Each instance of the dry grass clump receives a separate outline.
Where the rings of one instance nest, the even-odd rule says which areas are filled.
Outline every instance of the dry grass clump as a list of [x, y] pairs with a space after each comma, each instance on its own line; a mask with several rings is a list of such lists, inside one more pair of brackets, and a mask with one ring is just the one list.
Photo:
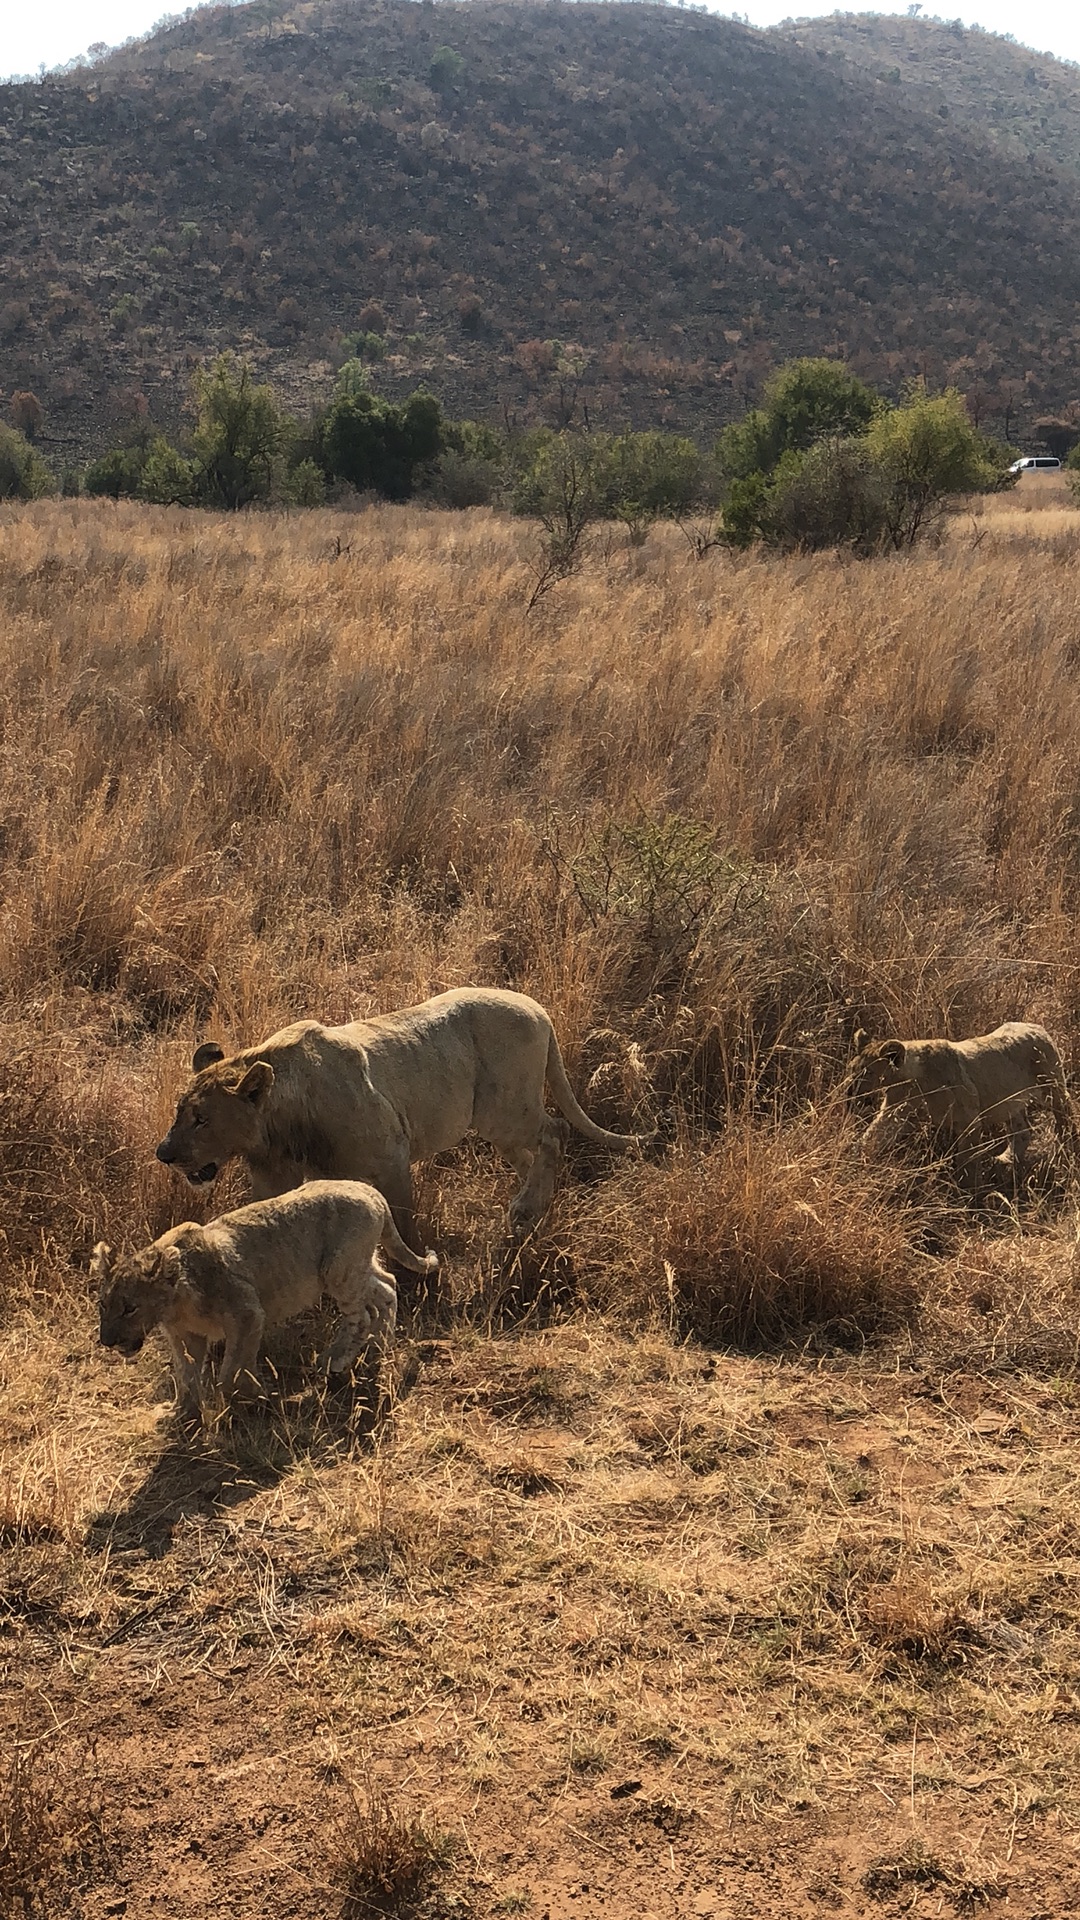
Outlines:
[[638, 1165], [607, 1180], [595, 1210], [579, 1215], [575, 1240], [579, 1269], [590, 1296], [607, 1310], [669, 1321], [674, 1330], [708, 1341], [754, 1346], [815, 1335], [846, 1344], [904, 1323], [919, 1298], [918, 1237], [926, 1222], [922, 1209], [897, 1207], [891, 1182], [876, 1182], [856, 1164], [849, 1137], [810, 1124], [786, 1127], [743, 1119], [732, 1123], [708, 1148], [682, 1148], [663, 1166]]
[[348, 1788], [351, 1807], [336, 1829], [331, 1869], [334, 1889], [345, 1896], [340, 1920], [370, 1920], [371, 1916], [406, 1916], [416, 1913], [453, 1862], [457, 1849], [454, 1837], [401, 1810], [392, 1794], [376, 1787], [360, 1788], [350, 1782]]
[[55, 1740], [17, 1738], [0, 1761], [0, 1917], [4, 1920], [43, 1920], [72, 1910], [72, 1899], [105, 1876], [116, 1845], [103, 1819], [95, 1773], [90, 1756], [62, 1752]]

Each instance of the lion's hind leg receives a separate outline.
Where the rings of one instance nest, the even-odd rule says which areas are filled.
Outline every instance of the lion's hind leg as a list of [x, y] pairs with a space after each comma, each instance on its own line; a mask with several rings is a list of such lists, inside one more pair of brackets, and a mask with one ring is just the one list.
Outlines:
[[365, 1266], [353, 1260], [346, 1269], [327, 1277], [327, 1289], [338, 1304], [341, 1318], [329, 1350], [328, 1363], [331, 1373], [349, 1372], [364, 1352], [377, 1353], [387, 1346], [395, 1330], [397, 1309], [397, 1289], [393, 1278], [372, 1251]]
[[522, 1177], [523, 1184], [511, 1202], [509, 1210], [510, 1228], [515, 1238], [523, 1238], [535, 1227], [548, 1209], [552, 1201], [565, 1138], [565, 1127], [544, 1112], [539, 1140], [534, 1151], [523, 1148], [512, 1148], [500, 1143], [501, 1150]]

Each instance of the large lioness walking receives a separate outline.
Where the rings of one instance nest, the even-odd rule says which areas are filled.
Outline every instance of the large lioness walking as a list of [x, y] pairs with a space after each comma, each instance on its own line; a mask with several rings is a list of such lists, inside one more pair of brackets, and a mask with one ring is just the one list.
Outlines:
[[927, 1040], [868, 1042], [864, 1033], [856, 1036], [857, 1053], [850, 1084], [853, 1095], [881, 1094], [881, 1106], [862, 1138], [869, 1151], [889, 1143], [909, 1112], [922, 1112], [939, 1138], [956, 1153], [961, 1173], [970, 1186], [977, 1180], [977, 1150], [988, 1141], [1010, 1141], [1014, 1174], [1019, 1179], [1031, 1137], [1030, 1117], [1034, 1109], [1050, 1105], [1061, 1138], [1074, 1136], [1075, 1119], [1058, 1050], [1044, 1027], [1033, 1023], [1007, 1022], [990, 1033], [961, 1041]]
[[318, 1304], [324, 1292], [336, 1299], [342, 1318], [328, 1356], [331, 1371], [348, 1370], [368, 1343], [384, 1346], [396, 1320], [396, 1286], [377, 1256], [380, 1245], [404, 1266], [428, 1274], [438, 1265], [435, 1254], [416, 1255], [400, 1240], [384, 1198], [372, 1185], [345, 1181], [315, 1181], [274, 1199], [263, 1200], [223, 1215], [205, 1226], [190, 1222], [172, 1228], [147, 1247], [118, 1259], [104, 1242], [95, 1247], [90, 1269], [99, 1286], [100, 1342], [133, 1357], [151, 1331], [160, 1328], [170, 1349], [180, 1410], [185, 1419], [198, 1416], [207, 1346], [225, 1341], [219, 1381], [227, 1406], [258, 1393], [257, 1364], [264, 1331]]
[[334, 1028], [311, 1021], [297, 1023], [228, 1059], [218, 1045], [201, 1045], [193, 1059], [194, 1078], [180, 1096], [173, 1125], [157, 1149], [158, 1158], [197, 1184], [212, 1181], [234, 1157], [245, 1161], [256, 1198], [280, 1193], [316, 1176], [370, 1180], [387, 1197], [402, 1236], [413, 1237], [411, 1164], [457, 1145], [470, 1129], [499, 1149], [523, 1180], [509, 1211], [514, 1232], [527, 1232], [551, 1202], [561, 1149], [561, 1129], [544, 1107], [545, 1082], [565, 1119], [592, 1141], [621, 1150], [644, 1143], [642, 1137], [611, 1133], [590, 1120], [574, 1097], [549, 1015], [537, 1002], [520, 993], [465, 987], [444, 993], [414, 1007]]

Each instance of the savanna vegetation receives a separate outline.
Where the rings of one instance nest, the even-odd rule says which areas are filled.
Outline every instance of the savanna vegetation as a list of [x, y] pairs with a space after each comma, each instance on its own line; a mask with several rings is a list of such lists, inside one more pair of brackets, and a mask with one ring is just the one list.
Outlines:
[[[1077, 1905], [1075, 1170], [1044, 1141], [1018, 1203], [1004, 1181], [973, 1208], [943, 1168], [862, 1164], [843, 1086], [854, 1031], [970, 1034], [1014, 1015], [1042, 1019], [1080, 1069], [1076, 784], [1080, 525], [1066, 493], [1026, 487], [952, 516], [935, 544], [883, 558], [695, 551], [673, 526], [630, 540], [589, 528], [581, 567], [528, 610], [542, 535], [531, 520], [400, 507], [252, 516], [68, 499], [0, 509], [3, 1317], [0, 1351], [0, 1900], [9, 1912], [156, 1912], [267, 1911], [285, 1914], [718, 1913], [717, 1890], [757, 1912], [966, 1910], [1006, 1893], [1017, 1911], [1067, 1912]], [[618, 1161], [577, 1142], [550, 1220], [515, 1256], [500, 1214], [513, 1177], [469, 1147], [424, 1170], [420, 1201], [445, 1265], [439, 1309], [407, 1319], [380, 1413], [362, 1392], [328, 1395], [299, 1343], [278, 1342], [267, 1409], [192, 1443], [172, 1429], [151, 1352], [127, 1369], [96, 1351], [86, 1268], [94, 1239], [136, 1240], [237, 1193], [178, 1191], [152, 1157], [196, 1038], [243, 1044], [300, 1013], [338, 1020], [469, 980], [528, 988], [552, 1011], [575, 1086], [601, 1121], [664, 1130], [655, 1156]]]

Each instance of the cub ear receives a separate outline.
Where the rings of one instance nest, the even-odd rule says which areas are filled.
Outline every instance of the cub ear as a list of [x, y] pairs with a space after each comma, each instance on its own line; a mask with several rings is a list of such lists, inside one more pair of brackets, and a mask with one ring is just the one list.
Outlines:
[[881, 1057], [890, 1067], [898, 1070], [903, 1067], [905, 1058], [905, 1047], [903, 1042], [897, 1041], [891, 1041], [881, 1045]]
[[115, 1258], [112, 1248], [103, 1241], [94, 1246], [91, 1258], [89, 1271], [91, 1277], [99, 1286], [103, 1286], [110, 1276]]
[[140, 1259], [140, 1264], [148, 1276], [171, 1288], [176, 1288], [182, 1277], [182, 1263], [179, 1250], [174, 1246], [160, 1247], [152, 1245], [145, 1249]]
[[855, 1031], [853, 1043], [855, 1055], [859, 1055], [864, 1052], [869, 1043], [869, 1035], [860, 1027]]
[[240, 1081], [232, 1090], [236, 1096], [257, 1104], [266, 1096], [274, 1083], [274, 1072], [271, 1065], [264, 1061], [257, 1061], [249, 1068]]
[[192, 1071], [197, 1073], [225, 1058], [224, 1050], [216, 1043], [208, 1042], [200, 1045], [196, 1050], [192, 1059]]

